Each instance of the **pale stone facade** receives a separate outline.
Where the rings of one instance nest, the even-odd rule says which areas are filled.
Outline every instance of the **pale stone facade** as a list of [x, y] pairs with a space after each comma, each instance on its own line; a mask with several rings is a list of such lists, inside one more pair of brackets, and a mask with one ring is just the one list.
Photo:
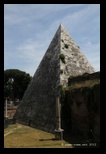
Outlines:
[[75, 76], [83, 74], [87, 72], [87, 73], [91, 73], [95, 72], [94, 68], [92, 67], [86, 58], [81, 52], [79, 48], [75, 43], [74, 41], [67, 32], [63, 26], [64, 25], [60, 25], [56, 33], [47, 50], [44, 56], [29, 85], [18, 108], [14, 117], [19, 122], [26, 125], [31, 125], [29, 126], [33, 127], [46, 131], [54, 133], [54, 131], [56, 127], [56, 96], [59, 96], [60, 92], [59, 86], [61, 85], [66, 86], [68, 81], [69, 76]]

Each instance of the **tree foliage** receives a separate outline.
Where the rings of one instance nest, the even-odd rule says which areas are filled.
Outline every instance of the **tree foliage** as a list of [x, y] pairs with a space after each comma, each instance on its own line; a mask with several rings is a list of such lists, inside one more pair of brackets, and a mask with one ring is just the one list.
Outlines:
[[17, 98], [20, 99], [22, 98], [25, 91], [32, 77], [27, 73], [19, 70], [17, 69], [8, 69], [4, 71], [4, 97], [11, 97], [9, 98], [13, 99]]

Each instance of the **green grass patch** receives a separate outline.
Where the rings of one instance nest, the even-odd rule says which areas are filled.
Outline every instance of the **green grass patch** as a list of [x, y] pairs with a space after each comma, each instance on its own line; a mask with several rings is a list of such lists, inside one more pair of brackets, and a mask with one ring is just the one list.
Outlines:
[[4, 134], [5, 134], [17, 128], [21, 127], [21, 125], [17, 124], [13, 125], [10, 125], [6, 128], [4, 130]]
[[[10, 126], [9, 126], [9, 127], [5, 129], [9, 131], [11, 130], [9, 129], [14, 130], [14, 131], [6, 136], [5, 135], [4, 142], [4, 148], [72, 148], [72, 146], [67, 147], [66, 145], [65, 147], [65, 144], [69, 144], [69, 143], [63, 140], [54, 140], [55, 137], [54, 134], [48, 133], [44, 131], [39, 130], [34, 128], [30, 128], [32, 127], [16, 124]], [[17, 129], [14, 129], [15, 128]]]
[[66, 90], [69, 90], [76, 89], [84, 87], [89, 87], [87, 88], [92, 89], [93, 88], [95, 84], [100, 84], [100, 80], [86, 80], [86, 81], [78, 83], [75, 83], [70, 86], [66, 87], [65, 91]]

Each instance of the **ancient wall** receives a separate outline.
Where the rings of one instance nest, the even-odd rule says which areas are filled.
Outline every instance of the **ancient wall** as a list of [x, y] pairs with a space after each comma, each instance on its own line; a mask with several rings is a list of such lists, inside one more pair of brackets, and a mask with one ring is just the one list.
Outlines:
[[68, 80], [68, 86], [73, 85], [71, 84], [79, 83], [83, 82], [87, 80], [96, 80], [100, 79], [100, 72], [94, 72], [96, 73], [88, 74], [90, 73], [85, 73], [82, 75], [74, 77], [70, 77]]
[[60, 84], [60, 61], [59, 57], [60, 51], [60, 29], [58, 29], [46, 52], [41, 62], [40, 62], [39, 66], [34, 75], [29, 85], [18, 108], [14, 117], [15, 118], [16, 118], [19, 123], [31, 126], [45, 131], [54, 132], [54, 131], [56, 127], [56, 109], [55, 111], [56, 105], [56, 96], [59, 95], [59, 88], [58, 88]]
[[63, 128], [65, 129], [65, 133], [70, 132], [73, 134], [75, 134], [77, 136], [81, 136], [86, 139], [93, 138], [97, 141], [100, 140], [100, 84], [96, 84], [92, 86], [83, 87], [70, 90], [67, 90], [65, 93], [65, 102], [62, 108], [62, 116]]
[[64, 61], [60, 61], [60, 68], [61, 72], [60, 77], [60, 84], [64, 86], [67, 86], [68, 80], [68, 78], [71, 76], [72, 77], [84, 74], [85, 73], [94, 73], [95, 71], [95, 70], [91, 65], [88, 60], [85, 56], [81, 51], [79, 46], [77, 45], [73, 39], [66, 30], [62, 24], [61, 26], [61, 47], [60, 54], [62, 54], [64, 59], [62, 60]]

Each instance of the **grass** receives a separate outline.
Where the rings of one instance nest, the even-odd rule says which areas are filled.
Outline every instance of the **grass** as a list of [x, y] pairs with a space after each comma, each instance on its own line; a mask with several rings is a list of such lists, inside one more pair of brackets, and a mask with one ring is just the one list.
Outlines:
[[9, 125], [8, 128], [7, 127], [4, 131], [4, 135], [5, 134], [8, 132], [13, 131], [13, 132], [9, 134], [6, 137], [5, 135], [4, 142], [4, 148], [72, 148], [72, 145], [67, 142], [63, 140], [54, 140], [54, 134], [48, 133], [44, 131], [39, 130], [37, 129], [22, 125], [18, 124], [12, 124], [14, 125]]
[[8, 133], [9, 132], [14, 130], [15, 129], [20, 127], [20, 125], [18, 124], [14, 124], [16, 125], [9, 125], [9, 127], [5, 129], [4, 130], [4, 134]]
[[79, 89], [77, 88], [87, 87], [92, 88], [94, 85], [99, 84], [100, 84], [100, 80], [86, 80], [86, 81], [78, 83], [75, 83], [68, 87], [66, 87], [66, 90]]

